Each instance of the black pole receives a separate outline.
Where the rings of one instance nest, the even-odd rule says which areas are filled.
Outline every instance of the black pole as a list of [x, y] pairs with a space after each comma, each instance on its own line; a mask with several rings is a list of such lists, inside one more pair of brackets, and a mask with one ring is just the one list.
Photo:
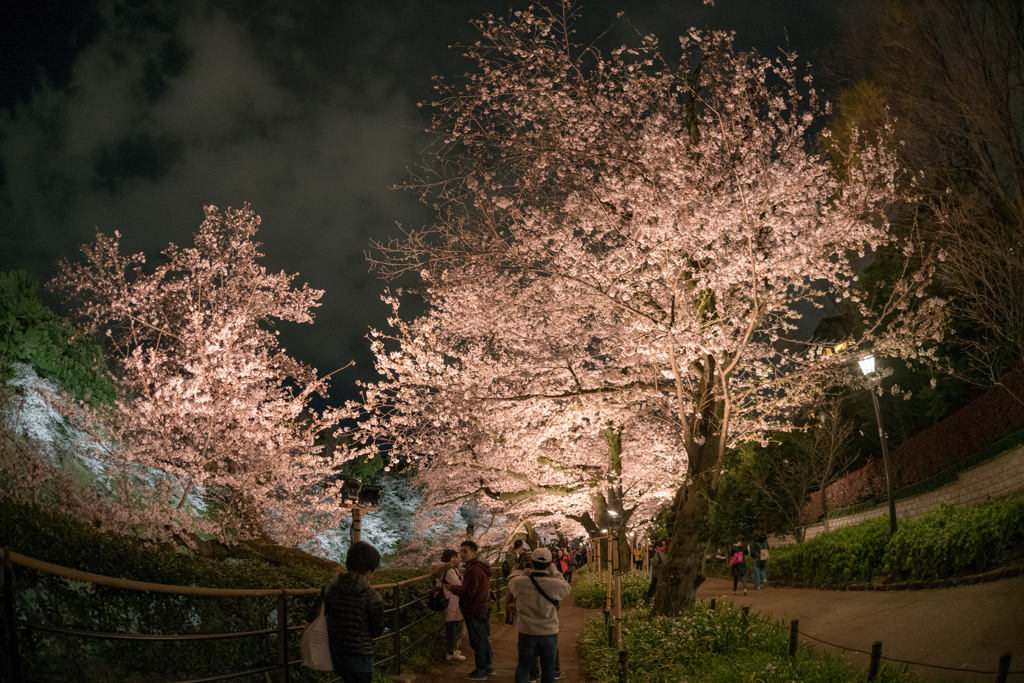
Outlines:
[[870, 390], [876, 414], [883, 457], [883, 462], [887, 485], [887, 492], [889, 509], [890, 529], [891, 536], [895, 534], [897, 530], [897, 524], [893, 481], [888, 453], [887, 442], [884, 432], [883, 423], [878, 398], [875, 390], [872, 386]]
[[626, 650], [620, 649], [618, 653], [618, 679], [619, 683], [627, 683], [628, 679], [628, 654]]
[[1005, 652], [1000, 657], [998, 667], [996, 682], [999, 683], [1006, 683], [1008, 677], [1012, 654], [1012, 652]]
[[395, 676], [401, 674], [401, 617], [400, 613], [401, 609], [400, 586], [396, 585], [393, 589], [393, 605], [394, 607], [392, 629], [393, 627], [392, 645], [394, 658], [392, 665], [392, 672]]
[[288, 631], [287, 630], [287, 594], [283, 594], [277, 597], [277, 649], [279, 673], [278, 677], [279, 683], [288, 683], [288, 669], [287, 646]]
[[3, 672], [5, 676], [9, 674], [11, 683], [22, 683], [24, 679], [22, 674], [17, 636], [17, 628], [15, 606], [15, 590], [13, 566], [9, 558], [9, 552], [5, 547], [3, 566], [3, 617], [5, 628], [5, 636], [8, 662], [6, 666], [7, 671]]
[[870, 681], [874, 680], [877, 676], [880, 664], [881, 657], [882, 643], [881, 641], [877, 641], [872, 644], [869, 669], [867, 680]]
[[789, 652], [790, 658], [795, 657], [797, 649], [798, 637], [798, 628], [799, 620], [795, 619], [791, 621], [790, 635]]

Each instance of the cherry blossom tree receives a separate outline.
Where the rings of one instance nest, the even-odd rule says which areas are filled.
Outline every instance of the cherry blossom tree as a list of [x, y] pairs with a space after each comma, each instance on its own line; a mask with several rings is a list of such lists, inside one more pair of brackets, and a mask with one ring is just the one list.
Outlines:
[[101, 332], [109, 338], [108, 351], [115, 363], [119, 398], [111, 411], [78, 421], [98, 435], [95, 456], [104, 461], [117, 505], [96, 517], [105, 527], [132, 528], [197, 544], [202, 532], [227, 545], [253, 539], [270, 539], [290, 546], [305, 542], [337, 520], [338, 508], [333, 498], [339, 483], [326, 483], [338, 462], [334, 453], [324, 453], [315, 442], [318, 433], [335, 427], [343, 412], [331, 409], [319, 415], [307, 408], [314, 392], [326, 396], [326, 378], [285, 354], [272, 327], [278, 321], [309, 323], [323, 291], [292, 285], [293, 275], [269, 272], [259, 264], [259, 244], [252, 241], [261, 220], [248, 207], [222, 212], [210, 205], [192, 248], [167, 247], [162, 264], [148, 270], [144, 254], [121, 255], [118, 235], [98, 234], [94, 243], [83, 247], [84, 264], [62, 263], [62, 274], [50, 284], [74, 303], [89, 332]]
[[[896, 198], [897, 167], [888, 148], [854, 137], [840, 178], [821, 156], [808, 149], [808, 134], [825, 108], [790, 54], [775, 60], [734, 50], [730, 33], [692, 31], [681, 39], [681, 62], [667, 63], [653, 35], [606, 55], [574, 41], [575, 8], [566, 2], [552, 10], [525, 11], [477, 22], [481, 41], [465, 49], [474, 69], [453, 83], [439, 79], [430, 130], [438, 136], [436, 155], [409, 183], [438, 214], [434, 224], [377, 247], [376, 264], [386, 278], [415, 273], [429, 310], [409, 322], [399, 316], [400, 289], [385, 297], [395, 308], [392, 333], [373, 342], [384, 381], [366, 388], [362, 429], [366, 441], [389, 440], [398, 454], [418, 458], [434, 487], [447, 480], [464, 495], [539, 493], [531, 498], [548, 513], [580, 516], [591, 492], [620, 477], [625, 490], [672, 488], [673, 523], [654, 610], [670, 615], [693, 606], [717, 483], [727, 451], [770, 430], [787, 429], [787, 415], [818, 398], [822, 386], [855, 380], [847, 366], [868, 347], [878, 356], [921, 356], [928, 338], [941, 339], [943, 302], [923, 298], [929, 270], [904, 273], [879, 311], [855, 305], [864, 319], [861, 336], [831, 356], [801, 335], [799, 307], [856, 297], [851, 259], [892, 241], [883, 209]], [[621, 476], [608, 467], [607, 427], [622, 433]], [[596, 486], [584, 486], [589, 466], [599, 466]]]

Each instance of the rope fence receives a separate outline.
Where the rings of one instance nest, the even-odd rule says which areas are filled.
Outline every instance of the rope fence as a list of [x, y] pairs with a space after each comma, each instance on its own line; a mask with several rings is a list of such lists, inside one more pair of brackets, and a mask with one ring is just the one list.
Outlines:
[[[1012, 652], [1003, 653], [1000, 657], [998, 669], [994, 670], [982, 670], [945, 666], [901, 659], [881, 655], [882, 641], [875, 641], [870, 652], [830, 642], [799, 630], [799, 620], [795, 619], [790, 622], [790, 640], [789, 653], [792, 658], [796, 652], [798, 635], [808, 639], [843, 651], [866, 655], [871, 658], [868, 680], [873, 680], [877, 672], [879, 662], [883, 661], [942, 670], [996, 676], [997, 683], [1005, 683], [1007, 676], [1024, 674], [1024, 670], [1009, 670]], [[762, 622], [771, 626], [784, 629], [785, 625], [780, 621], [775, 621], [762, 616]], [[742, 609], [741, 618], [744, 624], [749, 626], [749, 607], [745, 606]], [[709, 605], [713, 611], [716, 607], [716, 599], [712, 598]]]

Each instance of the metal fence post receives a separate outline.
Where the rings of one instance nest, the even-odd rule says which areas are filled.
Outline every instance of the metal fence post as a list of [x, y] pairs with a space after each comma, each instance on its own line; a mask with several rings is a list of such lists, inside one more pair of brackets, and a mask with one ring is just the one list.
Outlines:
[[287, 594], [284, 593], [277, 597], [277, 662], [279, 669], [279, 683], [288, 683], [288, 673], [287, 640], [288, 635], [287, 626], [288, 622], [287, 615]]
[[798, 637], [798, 628], [799, 620], [795, 619], [791, 621], [790, 635], [789, 652], [789, 657], [795, 657], [797, 649]]
[[17, 635], [17, 628], [15, 608], [15, 590], [13, 565], [10, 560], [9, 552], [5, 547], [3, 566], [3, 603], [4, 637], [7, 652], [6, 653], [7, 664], [3, 673], [5, 677], [9, 674], [12, 683], [23, 683]]
[[869, 669], [867, 680], [872, 682], [877, 676], [881, 659], [882, 641], [875, 641], [872, 645], [870, 658]]
[[400, 586], [396, 584], [393, 590], [393, 604], [394, 608], [393, 615], [393, 622], [392, 626], [393, 630], [393, 658], [392, 672], [395, 676], [401, 674], [401, 609]]
[[999, 660], [996, 681], [998, 683], [1006, 683], [1008, 676], [1012, 656], [1012, 652], [1006, 652], [1001, 655]]

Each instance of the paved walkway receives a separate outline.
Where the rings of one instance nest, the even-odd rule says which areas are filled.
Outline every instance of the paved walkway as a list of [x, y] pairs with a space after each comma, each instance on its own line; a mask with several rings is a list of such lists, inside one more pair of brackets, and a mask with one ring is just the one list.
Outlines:
[[[766, 587], [759, 591], [748, 589], [748, 596], [733, 596], [731, 580], [709, 577], [698, 591], [698, 599], [710, 599], [750, 606], [752, 611], [770, 614], [787, 625], [798, 618], [800, 632], [846, 648], [869, 652], [873, 642], [881, 640], [883, 657], [948, 667], [956, 672], [911, 665], [924, 681], [952, 680], [993, 681], [994, 674], [973, 674], [964, 669], [995, 671], [1001, 653], [1012, 650], [1011, 671], [1024, 671], [1024, 576], [965, 587], [931, 590], [880, 592], [854, 592]], [[579, 608], [571, 600], [565, 601], [559, 613], [561, 666], [567, 675], [564, 683], [585, 683], [575, 644], [580, 628], [587, 619], [602, 612]], [[500, 683], [513, 681], [517, 658], [517, 630], [502, 624], [491, 624], [495, 674], [489, 679]], [[417, 674], [416, 683], [443, 683], [459, 681], [473, 669], [472, 654], [465, 637], [461, 646], [468, 659], [464, 662], [441, 662]], [[800, 639], [822, 650], [842, 655], [852, 667], [867, 670], [868, 656], [824, 645], [802, 635]], [[1011, 674], [1010, 683], [1024, 683], [1024, 674]]]
[[[579, 631], [590, 616], [601, 615], [601, 610], [591, 610], [577, 607], [573, 599], [562, 601], [559, 613], [560, 632], [559, 637], [559, 650], [561, 670], [566, 673], [566, 677], [560, 683], [586, 683], [576, 648]], [[492, 620], [491, 635], [495, 674], [489, 679], [498, 683], [512, 683], [518, 659], [518, 632], [515, 626], [507, 626], [503, 623], [495, 624]], [[463, 681], [465, 676], [473, 670], [473, 655], [468, 643], [468, 638], [464, 636], [460, 646], [462, 653], [468, 658], [463, 662], [441, 661], [430, 668], [417, 673], [415, 683], [443, 683]]]
[[[783, 620], [787, 626], [792, 619], [798, 619], [800, 632], [848, 648], [869, 652], [874, 641], [882, 641], [882, 656], [914, 662], [950, 667], [962, 671], [946, 671], [924, 667], [910, 667], [928, 681], [957, 678], [966, 680], [993, 681], [994, 674], [970, 674], [962, 669], [995, 671], [1002, 653], [1012, 651], [1011, 671], [1024, 671], [1024, 576], [975, 585], [945, 589], [883, 592], [829, 591], [772, 587], [770, 583], [759, 591], [748, 589], [748, 596], [733, 596], [731, 579], [708, 578], [698, 591], [698, 598], [732, 601]], [[844, 656], [851, 666], [866, 669], [869, 659], [867, 655], [846, 652]], [[828, 647], [801, 636], [801, 640], [833, 653], [844, 653], [841, 648]], [[1024, 683], [1024, 674], [1010, 676], [1008, 680]]]

